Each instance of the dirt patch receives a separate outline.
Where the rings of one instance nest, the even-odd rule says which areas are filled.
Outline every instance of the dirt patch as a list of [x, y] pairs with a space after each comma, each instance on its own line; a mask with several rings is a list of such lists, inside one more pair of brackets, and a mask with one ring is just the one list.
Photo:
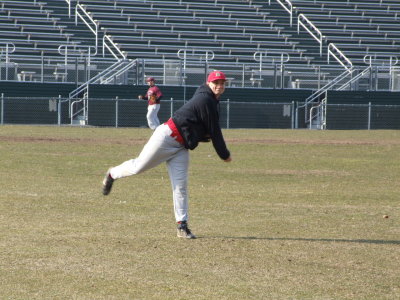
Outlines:
[[[351, 173], [344, 171], [322, 170], [300, 170], [278, 169], [248, 169], [245, 171], [249, 174], [254, 175], [286, 175], [303, 176], [307, 176], [311, 175], [316, 176], [349, 176], [352, 174]], [[236, 170], [235, 169], [232, 173], [236, 172]]]
[[232, 144], [293, 144], [316, 145], [400, 145], [400, 140], [379, 140], [371, 141], [349, 140], [304, 140], [282, 139], [226, 139], [226, 142]]
[[89, 144], [111, 144], [136, 145], [140, 144], [141, 145], [147, 142], [147, 139], [126, 139], [126, 140], [107, 138], [64, 138], [44, 137], [40, 137], [20, 136], [16, 137], [6, 136], [0, 136], [0, 142], [20, 142], [27, 143], [25, 142], [32, 143], [66, 143]]
[[[14, 136], [0, 136], [0, 142], [19, 142], [42, 143], [67, 143], [90, 144], [111, 144], [134, 145], [144, 145], [148, 140], [148, 138], [122, 139], [120, 138], [64, 138], [50, 137]], [[375, 140], [371, 141], [351, 140], [311, 140], [303, 139], [305, 140], [287, 139], [252, 139], [246, 138], [240, 139], [236, 138], [232, 139], [226, 139], [227, 144], [292, 144], [315, 145], [400, 145], [400, 140]]]

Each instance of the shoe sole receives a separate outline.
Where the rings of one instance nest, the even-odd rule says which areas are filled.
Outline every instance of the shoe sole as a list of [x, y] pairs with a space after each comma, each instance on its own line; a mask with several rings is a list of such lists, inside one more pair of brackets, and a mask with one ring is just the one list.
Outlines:
[[190, 239], [196, 239], [196, 236], [192, 235], [189, 235], [191, 236], [184, 234], [186, 233], [181, 234], [178, 230], [177, 235], [177, 237], [181, 238]]

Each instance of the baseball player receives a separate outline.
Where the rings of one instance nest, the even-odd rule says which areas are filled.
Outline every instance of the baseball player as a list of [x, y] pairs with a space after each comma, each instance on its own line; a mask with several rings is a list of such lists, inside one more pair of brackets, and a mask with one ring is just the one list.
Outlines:
[[198, 88], [191, 99], [173, 114], [173, 117], [156, 129], [137, 158], [126, 161], [119, 165], [108, 170], [103, 181], [103, 194], [108, 196], [115, 180], [140, 173], [157, 166], [162, 162], [166, 162], [172, 187], [174, 211], [177, 227], [177, 237], [192, 239], [196, 238], [188, 226], [188, 192], [187, 188], [188, 182], [189, 150], [195, 149], [200, 142], [212, 141], [214, 148], [221, 159], [226, 162], [231, 162], [231, 155], [226, 146], [219, 123], [219, 99], [225, 89], [226, 76], [222, 71], [213, 71], [209, 75], [206, 83]]
[[148, 83], [149, 88], [144, 96], [139, 94], [138, 99], [143, 99], [148, 101], [148, 111], [146, 117], [148, 122], [148, 126], [153, 130], [155, 130], [160, 124], [160, 122], [158, 118], [158, 112], [160, 109], [160, 101], [162, 97], [162, 93], [159, 88], [155, 85], [155, 79], [152, 77], [150, 77], [146, 79], [147, 85]]

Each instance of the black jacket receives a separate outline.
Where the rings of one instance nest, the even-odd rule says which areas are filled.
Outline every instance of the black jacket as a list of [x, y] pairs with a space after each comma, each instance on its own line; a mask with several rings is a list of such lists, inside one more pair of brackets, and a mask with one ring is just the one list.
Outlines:
[[184, 105], [175, 112], [172, 118], [185, 143], [185, 148], [192, 150], [196, 148], [199, 142], [206, 141], [211, 139], [215, 149], [220, 158], [224, 160], [230, 157], [230, 153], [226, 146], [219, 123], [218, 101], [210, 88], [205, 84], [198, 88], [191, 99]]

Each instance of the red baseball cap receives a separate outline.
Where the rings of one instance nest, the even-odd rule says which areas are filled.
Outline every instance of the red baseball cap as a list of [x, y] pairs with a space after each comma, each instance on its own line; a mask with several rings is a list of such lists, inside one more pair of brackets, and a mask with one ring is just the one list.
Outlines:
[[154, 81], [156, 80], [152, 77], [148, 77], [146, 80], [146, 82]]
[[224, 73], [220, 71], [216, 70], [212, 72], [208, 75], [207, 82], [210, 82], [218, 80], [222, 80], [226, 81], [226, 77]]

